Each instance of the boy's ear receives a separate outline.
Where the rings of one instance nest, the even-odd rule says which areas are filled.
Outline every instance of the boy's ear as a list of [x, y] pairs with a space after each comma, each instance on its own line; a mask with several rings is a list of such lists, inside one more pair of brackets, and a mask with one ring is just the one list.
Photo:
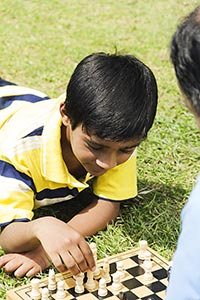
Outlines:
[[66, 115], [65, 110], [65, 106], [63, 101], [61, 104], [60, 102], [60, 112], [62, 119], [62, 121], [63, 125], [68, 126], [70, 125], [70, 120], [68, 116]]

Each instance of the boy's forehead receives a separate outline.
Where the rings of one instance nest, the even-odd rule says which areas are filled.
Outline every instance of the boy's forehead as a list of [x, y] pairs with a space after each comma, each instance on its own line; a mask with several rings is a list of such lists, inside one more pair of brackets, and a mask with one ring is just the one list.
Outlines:
[[131, 147], [138, 146], [142, 139], [141, 137], [135, 137], [131, 139], [127, 140], [117, 141], [119, 140], [112, 140], [105, 138], [99, 137], [94, 131], [88, 132], [81, 124], [79, 128], [81, 129], [83, 136], [85, 139], [94, 143], [107, 146], [111, 145], [115, 145], [123, 147]]
[[108, 146], [112, 144], [113, 145], [115, 145], [123, 147], [132, 147], [137, 146], [140, 141], [140, 139], [139, 138], [135, 138], [127, 141], [127, 140], [120, 141], [112, 140], [104, 138], [98, 137], [98, 136], [94, 134], [92, 135], [87, 135], [89, 140], [94, 143], [95, 143], [103, 145], [108, 145]]

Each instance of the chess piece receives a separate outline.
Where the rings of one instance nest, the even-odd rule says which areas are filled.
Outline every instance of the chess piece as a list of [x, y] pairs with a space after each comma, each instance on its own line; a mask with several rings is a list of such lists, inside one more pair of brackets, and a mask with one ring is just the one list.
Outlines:
[[112, 275], [113, 279], [112, 288], [114, 294], [119, 292], [121, 290], [122, 286], [120, 280], [120, 276], [117, 272]]
[[57, 282], [57, 286], [56, 299], [65, 299], [66, 295], [66, 293], [64, 287], [65, 283], [64, 280], [60, 280]]
[[103, 273], [102, 277], [106, 280], [106, 283], [110, 283], [111, 281], [110, 271], [110, 267], [108, 258], [105, 258], [103, 264]]
[[147, 282], [152, 280], [153, 279], [152, 268], [152, 261], [146, 261], [144, 265], [145, 272], [144, 275], [144, 280], [147, 281]]
[[148, 245], [146, 240], [140, 240], [139, 243], [140, 250], [139, 251], [138, 258], [142, 260], [146, 259], [145, 258], [145, 252], [147, 251], [147, 247]]
[[37, 278], [33, 278], [31, 281], [31, 291], [30, 296], [32, 300], [40, 300], [41, 298], [41, 294], [39, 286], [40, 282], [41, 281]]
[[79, 294], [83, 293], [84, 291], [84, 284], [83, 286], [84, 274], [82, 273], [77, 274], [79, 275], [74, 276], [75, 282], [75, 292]]
[[173, 261], [170, 261], [169, 263], [169, 267], [167, 271], [167, 274], [168, 280], [169, 282], [171, 272], [173, 265]]
[[91, 291], [95, 289], [96, 287], [96, 281], [94, 279], [94, 273], [92, 271], [88, 270], [87, 273], [87, 280], [85, 284], [86, 289], [89, 291]]
[[128, 300], [126, 293], [127, 292], [120, 291], [118, 296], [120, 300]]
[[49, 292], [48, 288], [44, 287], [43, 289], [42, 287], [42, 296], [41, 300], [49, 300]]
[[147, 261], [151, 261], [151, 252], [147, 250], [146, 250], [144, 254], [144, 260]]
[[95, 243], [93, 241], [91, 244], [90, 242], [90, 247], [92, 251], [94, 257], [96, 268], [94, 272], [93, 271], [94, 278], [98, 278], [100, 276], [101, 272], [100, 268], [97, 266], [97, 248]]
[[108, 293], [108, 291], [106, 287], [106, 282], [105, 278], [102, 277], [99, 281], [99, 283], [98, 296], [103, 297], [105, 297]]
[[125, 276], [124, 266], [123, 261], [117, 261], [116, 264], [117, 272], [120, 276], [120, 280], [122, 280]]
[[145, 256], [143, 263], [143, 265], [141, 265], [145, 270], [145, 268], [146, 262], [148, 266], [148, 262], [151, 262], [151, 254], [147, 249], [144, 254], [144, 258]]
[[48, 280], [48, 290], [51, 292], [55, 291], [57, 287], [57, 285], [55, 273], [54, 269], [49, 269]]

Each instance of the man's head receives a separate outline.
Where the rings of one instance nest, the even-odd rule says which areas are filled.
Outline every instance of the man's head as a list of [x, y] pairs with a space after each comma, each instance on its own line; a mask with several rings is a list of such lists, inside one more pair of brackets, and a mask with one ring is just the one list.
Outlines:
[[174, 66], [177, 79], [181, 90], [187, 98], [185, 100], [186, 104], [193, 113], [194, 114], [199, 127], [200, 127], [200, 5], [190, 14], [186, 17], [178, 27], [172, 38], [171, 45], [171, 60]]
[[67, 89], [67, 94], [65, 104], [65, 112], [70, 120], [73, 131], [80, 123], [87, 133], [95, 135], [102, 139], [113, 141], [127, 141], [135, 138], [144, 139], [152, 125], [155, 117], [157, 104], [157, 88], [156, 81], [152, 72], [149, 68], [136, 58], [130, 55], [111, 55], [103, 53], [97, 53], [85, 57], [77, 66], [69, 82]]

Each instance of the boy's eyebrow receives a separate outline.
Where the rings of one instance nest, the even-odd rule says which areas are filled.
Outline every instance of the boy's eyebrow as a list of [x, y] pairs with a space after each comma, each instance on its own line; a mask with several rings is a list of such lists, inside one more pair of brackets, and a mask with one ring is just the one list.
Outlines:
[[134, 148], [138, 146], [139, 146], [140, 142], [139, 142], [135, 144], [130, 146], [125, 147], [122, 149], [129, 149]]
[[[109, 146], [99, 143], [95, 141], [90, 140], [86, 138], [86, 142], [90, 143], [97, 146], [106, 147], [104, 148], [109, 148]], [[138, 146], [139, 146], [140, 142], [137, 142], [136, 144], [124, 147], [121, 148], [124, 149], [129, 149], [134, 148]]]
[[134, 148], [140, 145], [140, 142], [139, 142], [135, 144], [130, 146], [124, 147], [124, 149], [127, 149]]

